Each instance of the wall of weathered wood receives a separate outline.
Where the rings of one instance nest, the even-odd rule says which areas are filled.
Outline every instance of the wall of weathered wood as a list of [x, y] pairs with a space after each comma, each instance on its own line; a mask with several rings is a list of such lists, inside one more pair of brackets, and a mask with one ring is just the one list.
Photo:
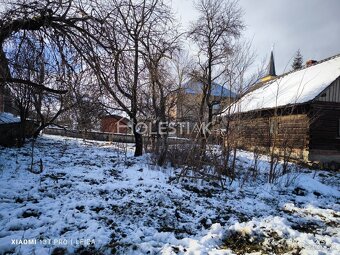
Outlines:
[[323, 102], [327, 102], [340, 103], [340, 77], [334, 81], [330, 86], [328, 86], [326, 90], [321, 93], [317, 99], [317, 101]]
[[339, 132], [340, 128], [340, 103], [317, 102], [312, 105], [313, 118], [316, 120], [311, 123], [310, 128], [310, 143], [309, 147], [310, 151], [310, 160], [317, 161], [323, 161], [328, 162], [335, 161], [340, 163], [340, 136]]
[[306, 161], [333, 162], [340, 163], [340, 103], [316, 101], [313, 103], [295, 108], [292, 114], [286, 114], [290, 111], [278, 111], [282, 116], [275, 116], [274, 111], [264, 111], [245, 115], [235, 118], [231, 122], [231, 140], [237, 141], [239, 147], [247, 150], [251, 150], [257, 148], [266, 153], [271, 148], [276, 148], [277, 153], [281, 153], [287, 148], [292, 148], [292, 158], [302, 159]]
[[235, 119], [231, 121], [230, 130], [231, 135], [230, 140], [237, 140], [237, 146], [243, 149], [250, 150], [258, 149], [263, 152], [269, 152], [270, 148], [275, 148], [275, 152], [282, 155], [285, 152], [290, 151], [292, 158], [307, 160], [308, 154], [309, 132], [309, 116], [306, 114], [295, 114], [293, 115], [273, 116], [259, 117], [255, 115], [252, 117], [248, 116], [244, 118]]

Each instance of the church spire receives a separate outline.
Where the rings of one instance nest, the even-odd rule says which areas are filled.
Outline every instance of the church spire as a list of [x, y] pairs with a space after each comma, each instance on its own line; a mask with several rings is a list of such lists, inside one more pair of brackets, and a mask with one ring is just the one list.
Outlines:
[[276, 76], [275, 66], [273, 50], [272, 48], [271, 52], [270, 59], [268, 67], [268, 70], [266, 76], [261, 79], [261, 82], [266, 82], [276, 77], [277, 75]]
[[274, 58], [273, 51], [271, 51], [271, 53], [269, 65], [269, 70], [268, 75], [272, 76], [276, 76], [275, 67]]

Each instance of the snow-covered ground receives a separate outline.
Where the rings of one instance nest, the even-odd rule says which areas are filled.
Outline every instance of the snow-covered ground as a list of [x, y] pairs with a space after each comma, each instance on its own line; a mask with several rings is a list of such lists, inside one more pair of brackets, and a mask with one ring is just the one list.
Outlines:
[[[42, 165], [43, 171], [39, 174], [28, 171], [31, 164], [31, 147], [29, 143], [23, 148], [0, 148], [0, 254], [192, 254], [340, 254], [340, 199], [339, 184], [340, 174], [323, 171], [316, 172], [305, 169], [299, 174], [291, 174], [281, 177], [276, 184], [268, 185], [265, 174], [269, 166], [264, 156], [259, 163], [261, 173], [255, 180], [237, 181], [223, 190], [215, 182], [205, 183], [193, 180], [183, 180], [179, 183], [169, 182], [179, 169], [169, 168], [159, 168], [154, 166], [148, 155], [136, 159], [132, 157], [131, 148], [124, 154], [123, 149], [109, 143], [89, 141], [85, 142], [75, 139], [45, 135], [36, 142], [34, 157], [34, 171], [39, 172]], [[238, 159], [238, 171], [247, 171], [252, 164], [252, 157], [250, 153], [240, 151]]]

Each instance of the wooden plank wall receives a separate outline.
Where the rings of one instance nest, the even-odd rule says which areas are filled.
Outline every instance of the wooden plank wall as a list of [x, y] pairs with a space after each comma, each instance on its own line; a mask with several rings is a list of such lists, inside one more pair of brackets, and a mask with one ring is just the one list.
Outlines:
[[325, 150], [336, 150], [340, 152], [340, 138], [339, 134], [340, 108], [340, 103], [315, 102], [312, 106], [315, 121], [312, 122], [310, 128], [310, 149]]
[[306, 114], [293, 114], [295, 115], [290, 115], [270, 117], [256, 117], [237, 120], [233, 120], [231, 124], [231, 133], [238, 133], [238, 135], [231, 135], [234, 137], [238, 136], [239, 144], [242, 149], [252, 150], [256, 147], [259, 147], [267, 149], [274, 147], [278, 149], [278, 151], [290, 148], [302, 157], [306, 150], [308, 152], [309, 134], [309, 116]]
[[340, 77], [336, 80], [323, 92], [321, 94], [317, 99], [317, 101], [324, 102], [331, 102], [340, 103]]

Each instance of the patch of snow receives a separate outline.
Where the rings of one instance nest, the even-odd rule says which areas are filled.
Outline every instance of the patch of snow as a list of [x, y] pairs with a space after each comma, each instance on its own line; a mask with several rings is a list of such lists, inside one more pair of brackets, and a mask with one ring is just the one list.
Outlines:
[[[69, 254], [77, 254], [82, 246], [89, 250], [89, 254], [95, 253], [89, 249], [95, 249], [104, 254], [115, 252], [119, 254], [236, 254], [241, 252], [228, 244], [228, 239], [231, 232], [237, 232], [248, 238], [263, 237], [263, 253], [268, 254], [273, 244], [279, 245], [280, 240], [290, 249], [300, 249], [302, 254], [322, 253], [327, 254], [339, 254], [340, 250], [339, 222], [340, 210], [338, 188], [328, 183], [336, 183], [339, 177], [339, 173], [329, 173], [322, 171], [317, 175], [306, 169], [299, 174], [299, 178], [285, 187], [286, 180], [282, 178], [275, 184], [268, 184], [266, 176], [269, 168], [268, 157], [262, 156], [259, 160], [259, 173], [256, 179], [243, 183], [241, 178], [237, 179], [223, 190], [211, 183], [187, 179], [177, 183], [170, 182], [176, 171], [182, 170], [169, 167], [159, 167], [154, 165], [148, 154], [138, 158], [133, 158], [133, 145], [128, 144], [126, 154], [120, 149], [121, 145], [113, 143], [91, 141], [48, 135], [44, 135], [37, 140], [35, 147], [34, 162], [42, 159], [44, 170], [41, 174], [34, 174], [28, 171], [31, 163], [31, 147], [29, 143], [22, 148], [0, 148], [0, 254], [11, 252], [15, 254], [51, 254], [55, 248], [65, 248]], [[251, 153], [239, 150], [237, 160], [237, 170], [245, 175], [253, 165], [253, 158]], [[35, 239], [38, 243], [34, 245], [11, 244], [12, 239]], [[296, 192], [297, 188], [302, 189], [302, 193]], [[84, 240], [91, 240], [87, 245]]]
[[298, 178], [296, 182], [294, 184], [295, 187], [303, 188], [304, 189], [311, 193], [316, 192], [326, 196], [333, 196], [337, 198], [340, 198], [340, 194], [339, 190], [335, 189], [335, 188], [328, 185], [326, 185], [315, 179], [309, 176], [303, 176], [303, 178]]

